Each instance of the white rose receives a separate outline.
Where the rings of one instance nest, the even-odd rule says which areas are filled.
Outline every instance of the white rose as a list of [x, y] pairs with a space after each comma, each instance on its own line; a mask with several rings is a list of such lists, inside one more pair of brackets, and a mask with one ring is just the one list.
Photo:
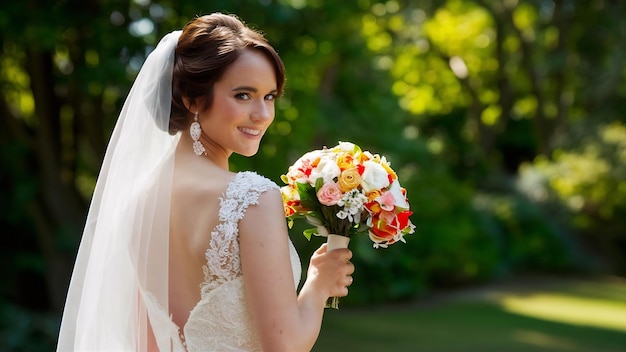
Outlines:
[[339, 177], [341, 171], [334, 159], [327, 157], [321, 159], [319, 164], [313, 169], [309, 178], [311, 186], [315, 186], [315, 183], [318, 178], [322, 178], [324, 181], [324, 183], [334, 182], [333, 179]]
[[352, 152], [355, 150], [355, 146], [353, 143], [349, 142], [342, 142], [340, 141], [337, 147], [338, 147], [339, 150], [345, 152]]
[[[311, 164], [318, 158], [323, 156], [322, 151], [318, 150], [314, 151], [308, 152], [301, 156], [293, 165], [288, 168], [288, 172], [286, 176], [290, 179], [298, 183], [305, 183], [309, 181], [309, 179], [304, 172], [306, 170], [311, 168]], [[314, 179], [312, 182], [314, 183]]]
[[363, 162], [363, 166], [365, 167], [364, 171], [362, 175], [362, 180], [361, 184], [366, 194], [372, 191], [381, 189], [389, 186], [389, 180], [387, 171], [378, 163], [370, 160]]

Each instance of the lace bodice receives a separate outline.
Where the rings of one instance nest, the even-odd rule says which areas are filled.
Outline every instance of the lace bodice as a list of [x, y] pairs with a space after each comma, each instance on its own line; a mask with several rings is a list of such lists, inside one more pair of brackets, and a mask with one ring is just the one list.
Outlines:
[[[229, 185], [224, 195], [220, 200], [219, 223], [211, 234], [211, 240], [205, 255], [208, 263], [203, 267], [204, 281], [201, 285], [201, 299], [193, 309], [183, 330], [188, 351], [261, 351], [260, 344], [253, 328], [251, 319], [245, 300], [239, 253], [238, 224], [243, 217], [248, 206], [257, 204], [261, 193], [278, 187], [275, 183], [253, 172], [243, 172], [237, 174]], [[289, 244], [291, 261], [296, 287], [300, 279], [301, 271], [299, 257], [290, 240]]]

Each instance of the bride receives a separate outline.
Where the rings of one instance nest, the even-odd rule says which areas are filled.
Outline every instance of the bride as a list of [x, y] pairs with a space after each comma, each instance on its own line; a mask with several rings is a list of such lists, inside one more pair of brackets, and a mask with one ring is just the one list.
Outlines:
[[230, 173], [228, 159], [233, 152], [249, 157], [257, 152], [261, 138], [273, 120], [275, 100], [281, 95], [284, 84], [284, 67], [278, 55], [263, 37], [233, 16], [215, 13], [193, 19], [183, 29], [166, 35], [146, 60], [128, 96], [112, 135], [95, 190], [69, 289], [57, 347], [59, 351], [307, 351], [311, 349], [319, 334], [325, 304], [327, 297], [347, 295], [354, 267], [349, 261], [352, 253], [346, 248], [327, 252], [324, 244], [311, 257], [305, 281], [299, 293], [300, 265], [298, 256], [288, 237], [281, 196], [277, 184], [253, 172]]

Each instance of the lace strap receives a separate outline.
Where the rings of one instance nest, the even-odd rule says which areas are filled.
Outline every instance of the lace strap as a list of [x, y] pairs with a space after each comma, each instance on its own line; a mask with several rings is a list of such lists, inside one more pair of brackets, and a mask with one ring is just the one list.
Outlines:
[[208, 264], [203, 267], [205, 282], [201, 285], [202, 293], [206, 293], [225, 282], [240, 276], [241, 271], [238, 236], [239, 232], [238, 223], [244, 216], [247, 208], [251, 205], [258, 204], [259, 196], [264, 192], [278, 187], [274, 182], [253, 172], [241, 172], [236, 175], [229, 185], [224, 195], [220, 200], [219, 223], [211, 234], [211, 240], [205, 255]]
[[220, 199], [220, 205], [219, 218], [220, 222], [237, 222], [241, 220], [245, 214], [245, 212], [249, 205], [254, 205], [258, 204], [258, 198], [264, 192], [273, 188], [278, 189], [277, 185], [268, 179], [253, 172], [241, 172], [236, 175], [229, 185], [226, 192], [225, 197]]

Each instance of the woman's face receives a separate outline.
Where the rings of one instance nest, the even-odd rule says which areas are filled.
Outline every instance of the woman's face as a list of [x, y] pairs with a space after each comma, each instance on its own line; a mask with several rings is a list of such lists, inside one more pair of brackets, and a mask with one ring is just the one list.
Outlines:
[[242, 52], [239, 57], [224, 73], [221, 79], [215, 83], [214, 88], [212, 105], [207, 111], [199, 112], [198, 119], [207, 138], [202, 140], [208, 152], [226, 153], [227, 158], [232, 152], [247, 156], [251, 156], [257, 153], [260, 141], [266, 130], [275, 117], [274, 102], [277, 92], [277, 85], [274, 69], [268, 58], [261, 52], [249, 49]]

